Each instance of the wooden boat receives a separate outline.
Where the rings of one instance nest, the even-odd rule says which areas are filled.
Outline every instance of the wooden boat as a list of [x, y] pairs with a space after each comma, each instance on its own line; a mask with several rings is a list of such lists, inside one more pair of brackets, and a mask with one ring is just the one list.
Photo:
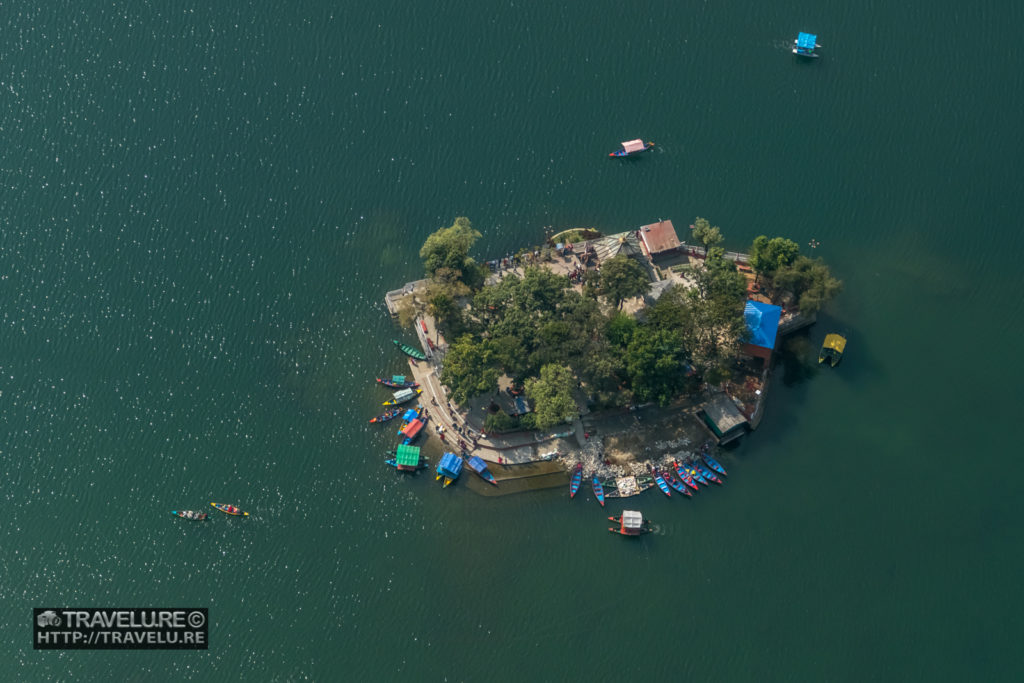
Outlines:
[[592, 488], [596, 498], [603, 508], [605, 504], [605, 495], [603, 486], [596, 472], [592, 476]]
[[641, 513], [637, 511], [624, 510], [620, 517], [608, 517], [608, 520], [619, 524], [618, 528], [613, 527], [608, 530], [625, 536], [639, 536], [648, 533], [652, 531], [649, 521], [644, 519]]
[[376, 378], [376, 382], [390, 388], [398, 389], [407, 388], [414, 388], [419, 386], [419, 384], [403, 375], [393, 375], [390, 379], [386, 378]]
[[373, 418], [368, 422], [373, 423], [381, 423], [386, 422], [398, 416], [401, 412], [401, 410], [397, 408], [392, 408], [384, 413]]
[[727, 473], [723, 466], [715, 459], [714, 459], [707, 450], [701, 452], [701, 457], [712, 470], [726, 477]]
[[674, 489], [682, 495], [690, 497], [693, 495], [688, 488], [684, 484], [674, 477], [668, 469], [662, 470], [662, 478]]
[[171, 510], [172, 514], [185, 519], [197, 521], [205, 521], [208, 517], [208, 513], [195, 511], [183, 510], [184, 511]]
[[698, 471], [702, 478], [706, 480], [720, 485], [723, 483], [721, 479], [699, 461], [695, 459], [692, 464], [695, 470]]
[[227, 514], [234, 516], [248, 516], [249, 514], [232, 505], [212, 502], [210, 504], [217, 509]]
[[392, 401], [386, 401], [381, 405], [388, 406], [396, 406], [414, 399], [422, 393], [423, 389], [419, 388], [414, 389], [409, 388], [394, 392]]
[[435, 479], [439, 480], [443, 479], [443, 487], [447, 487], [460, 475], [463, 465], [463, 461], [461, 457], [449, 452], [445, 452], [442, 457], [436, 468], [437, 475]]
[[694, 481], [706, 486], [710, 484], [707, 479], [705, 479], [702, 473], [690, 463], [686, 463], [684, 466], [686, 472], [692, 477]]
[[626, 141], [621, 143], [621, 149], [613, 152], [609, 153], [609, 157], [626, 157], [635, 155], [652, 149], [655, 146], [653, 142], [645, 142], [641, 139], [634, 139], [636, 140]]
[[426, 355], [421, 351], [410, 345], [404, 344], [397, 340], [393, 340], [393, 343], [405, 354], [417, 360], [421, 361], [426, 360]]
[[652, 467], [651, 472], [653, 478], [655, 482], [661, 490], [666, 496], [671, 497], [671, 492], [670, 488], [658, 471]]
[[498, 483], [492, 473], [490, 473], [487, 467], [487, 463], [483, 459], [478, 456], [473, 456], [467, 459], [468, 466], [483, 479], [496, 487]]
[[582, 471], [583, 467], [582, 463], [577, 463], [573, 470], [570, 481], [570, 498], [573, 498], [576, 494], [580, 486], [582, 479]]
[[817, 38], [816, 34], [811, 34], [803, 32], [799, 32], [797, 38], [794, 43], [793, 53], [801, 57], [812, 58], [817, 58], [820, 56], [813, 51], [822, 46], [816, 42]]
[[692, 476], [683, 465], [677, 462], [673, 461], [672, 465], [678, 475], [684, 484], [695, 491], [699, 490], [699, 488]]
[[829, 333], [825, 339], [818, 360], [819, 364], [828, 361], [832, 367], [836, 366], [842, 358], [847, 341], [844, 336], [834, 333]]

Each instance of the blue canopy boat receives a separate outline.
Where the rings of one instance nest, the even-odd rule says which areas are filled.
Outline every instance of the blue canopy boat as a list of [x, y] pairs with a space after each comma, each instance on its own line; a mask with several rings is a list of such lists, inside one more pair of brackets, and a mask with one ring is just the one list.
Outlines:
[[580, 486], [582, 479], [582, 471], [583, 467], [582, 463], [577, 463], [574, 467], [570, 482], [570, 498], [573, 498], [576, 494]]
[[486, 462], [481, 458], [477, 456], [473, 456], [467, 460], [469, 467], [483, 479], [496, 487], [498, 484], [493, 474], [488, 471]]
[[822, 46], [816, 43], [817, 37], [815, 34], [800, 32], [794, 43], [793, 53], [802, 57], [813, 58], [817, 58], [820, 56], [813, 51]]
[[693, 463], [686, 463], [684, 466], [686, 473], [692, 477], [694, 481], [706, 486], [709, 485], [709, 481], [705, 479], [701, 471], [694, 467]]
[[447, 487], [460, 475], [463, 465], [463, 461], [461, 457], [450, 452], [445, 452], [442, 457], [436, 468], [437, 475], [436, 479], [440, 480], [444, 479], [443, 487]]
[[602, 507], [605, 505], [605, 495], [603, 486], [596, 472], [592, 475], [592, 486], [595, 496]]

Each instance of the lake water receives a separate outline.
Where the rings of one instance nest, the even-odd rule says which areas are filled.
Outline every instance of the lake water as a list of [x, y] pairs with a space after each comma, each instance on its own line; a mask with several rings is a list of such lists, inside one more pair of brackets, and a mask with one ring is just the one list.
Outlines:
[[[369, 3], [25, 2], [5, 5], [0, 53], [0, 317], [3, 353], [0, 357], [0, 586], [3, 680], [548, 680], [669, 678], [716, 681], [1009, 680], [1019, 671], [1022, 550], [1017, 349], [1023, 332], [1021, 294], [1022, 6], [1010, 3], [672, 3]], [[813, 354], [827, 330], [850, 330], [847, 356], [836, 370], [808, 373], [780, 364], [761, 428], [724, 456], [728, 484], [690, 499], [636, 498], [659, 531], [636, 542], [616, 537], [589, 493], [570, 502], [563, 489], [485, 498], [460, 485], [441, 491], [430, 476], [399, 478], [381, 463], [394, 431], [366, 424], [385, 396], [371, 379], [406, 367], [389, 342], [397, 332], [382, 303], [383, 292], [422, 275], [417, 252], [427, 234], [465, 214], [483, 234], [475, 255], [486, 259], [541, 242], [547, 229], [591, 226], [610, 233], [669, 218], [681, 232], [698, 215], [722, 227], [728, 249], [743, 250], [759, 233], [812, 241], [847, 288], [810, 333], [803, 351]], [[30, 647], [32, 606], [209, 606], [211, 646], [207, 652], [37, 652]], [[216, 500], [239, 504], [253, 516], [188, 525], [166, 513]], [[797, 30], [818, 32], [822, 59], [798, 63], [788, 50]], [[605, 158], [622, 139], [656, 140], [656, 151], [630, 163]]]

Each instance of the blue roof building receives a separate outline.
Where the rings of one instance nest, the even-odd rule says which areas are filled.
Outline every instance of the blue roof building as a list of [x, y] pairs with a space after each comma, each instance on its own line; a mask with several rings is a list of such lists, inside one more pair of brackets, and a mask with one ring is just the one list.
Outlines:
[[743, 347], [743, 352], [753, 356], [769, 359], [775, 346], [778, 329], [782, 311], [781, 307], [752, 300], [748, 300], [745, 305], [744, 316], [751, 340]]

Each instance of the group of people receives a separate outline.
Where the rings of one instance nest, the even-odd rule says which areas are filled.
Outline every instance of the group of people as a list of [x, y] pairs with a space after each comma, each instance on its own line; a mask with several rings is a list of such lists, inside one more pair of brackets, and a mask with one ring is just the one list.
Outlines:
[[572, 271], [568, 274], [568, 278], [571, 284], [577, 284], [581, 283], [587, 270], [582, 267], [578, 267]]

